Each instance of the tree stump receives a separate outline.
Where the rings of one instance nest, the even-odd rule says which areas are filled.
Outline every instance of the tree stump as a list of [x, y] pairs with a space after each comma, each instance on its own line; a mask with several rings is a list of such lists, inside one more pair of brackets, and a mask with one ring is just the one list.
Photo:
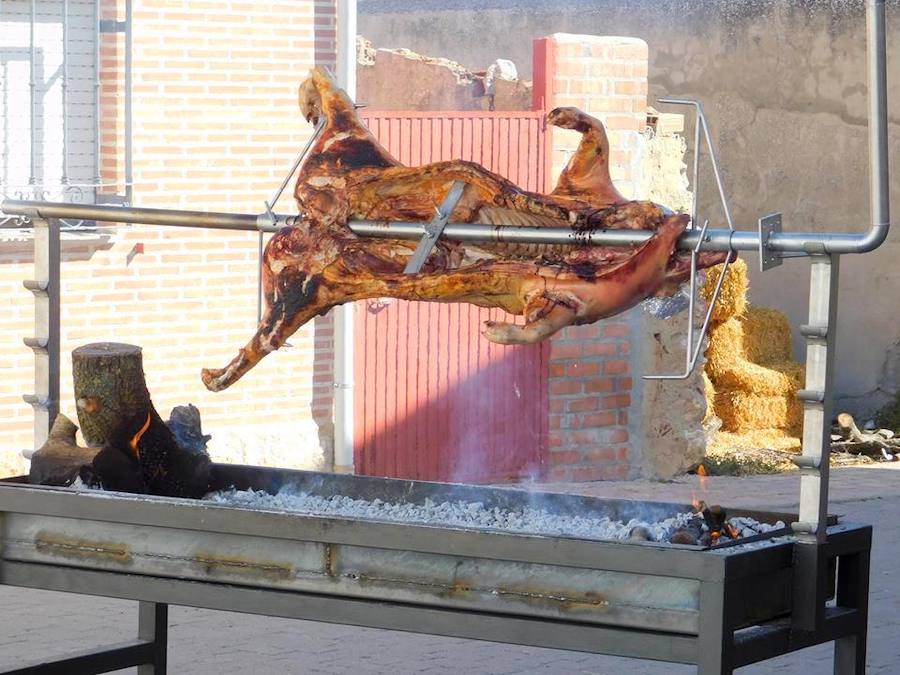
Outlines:
[[132, 435], [141, 427], [152, 408], [150, 395], [147, 389], [142, 364], [142, 350], [138, 346], [119, 343], [94, 343], [77, 348], [72, 353], [74, 389], [78, 418], [84, 440], [91, 446], [103, 446], [124, 433]]
[[181, 447], [154, 407], [146, 384], [142, 363], [142, 352], [139, 346], [117, 343], [94, 343], [77, 348], [72, 352], [74, 388], [78, 418], [84, 438], [90, 445], [103, 447], [92, 462], [92, 474], [88, 477], [108, 489], [184, 497], [200, 497], [206, 490], [209, 478], [210, 462], [208, 455], [192, 453]]

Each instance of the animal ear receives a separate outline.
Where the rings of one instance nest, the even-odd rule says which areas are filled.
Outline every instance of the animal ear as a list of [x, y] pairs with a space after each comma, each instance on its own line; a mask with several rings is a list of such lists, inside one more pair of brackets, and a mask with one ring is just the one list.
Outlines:
[[317, 66], [311, 70], [310, 76], [316, 88], [321, 92], [335, 87], [334, 81], [331, 75], [325, 67]]

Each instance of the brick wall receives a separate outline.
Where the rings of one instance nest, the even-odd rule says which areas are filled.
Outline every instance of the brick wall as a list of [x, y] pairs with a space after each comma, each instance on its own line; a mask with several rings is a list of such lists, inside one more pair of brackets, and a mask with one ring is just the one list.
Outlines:
[[[631, 348], [633, 323], [624, 318], [566, 329], [552, 340], [549, 384], [550, 416], [550, 450], [549, 477], [554, 480], [624, 479], [636, 473], [628, 419], [632, 398]], [[549, 109], [558, 106], [575, 106], [603, 120], [609, 136], [611, 177], [624, 195], [633, 198], [639, 187], [641, 135], [646, 127], [648, 46], [640, 39], [617, 37], [556, 34], [535, 42], [535, 100]], [[553, 128], [551, 163], [554, 177], [560, 173], [580, 140], [578, 132]]]
[[[307, 325], [289, 341], [292, 346], [269, 356], [251, 373], [225, 393], [207, 393], [198, 376], [202, 366], [222, 367], [250, 337], [256, 326], [257, 236], [253, 233], [229, 233], [171, 228], [131, 226], [111, 230], [109, 241], [67, 241], [63, 246], [61, 411], [73, 418], [70, 351], [82, 343], [111, 340], [142, 345], [148, 383], [158, 409], [165, 417], [172, 406], [192, 402], [202, 411], [205, 430], [213, 435], [214, 457], [288, 466], [317, 465], [330, 450], [332, 337], [330, 320]], [[297, 113], [296, 88], [314, 62], [334, 65], [336, 37], [333, 0], [295, 0], [265, 3], [186, 0], [143, 0], [134, 4], [133, 63], [134, 204], [138, 206], [258, 213], [311, 131]], [[31, 296], [20, 285], [31, 274], [29, 245], [0, 241], [0, 290], [13, 306], [0, 325], [0, 343], [5, 347], [0, 380], [0, 446], [8, 458], [31, 444], [31, 411], [19, 396], [31, 390], [33, 356], [20, 340], [32, 332]], [[103, 177], [122, 193], [124, 124], [122, 36], [106, 35], [101, 42]], [[123, 2], [104, 1], [103, 18], [124, 18]], [[284, 213], [295, 209], [289, 190], [278, 207]]]

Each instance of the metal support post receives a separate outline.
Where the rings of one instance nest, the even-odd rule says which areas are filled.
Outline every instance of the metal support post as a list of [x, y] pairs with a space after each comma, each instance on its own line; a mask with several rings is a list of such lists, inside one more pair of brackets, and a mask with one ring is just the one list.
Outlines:
[[60, 225], [57, 219], [46, 220], [38, 217], [32, 217], [34, 249], [34, 279], [24, 281], [24, 286], [33, 293], [35, 306], [35, 335], [24, 339], [25, 344], [33, 349], [35, 358], [35, 394], [22, 396], [34, 408], [34, 449], [40, 448], [46, 440], [59, 408], [60, 375]]
[[838, 558], [836, 599], [837, 608], [854, 608], [860, 615], [860, 628], [856, 633], [838, 638], [834, 643], [834, 675], [865, 675], [866, 669], [868, 605], [870, 570], [870, 538], [865, 549], [848, 554], [842, 555]]
[[164, 675], [167, 671], [167, 643], [168, 605], [159, 603], [141, 601], [139, 605], [139, 617], [138, 636], [139, 640], [152, 643], [152, 662], [138, 666], [137, 675]]
[[799, 522], [792, 524], [798, 536], [796, 555], [799, 572], [795, 577], [795, 590], [793, 620], [795, 626], [804, 630], [816, 630], [823, 620], [826, 589], [825, 561], [820, 559], [823, 553], [819, 545], [827, 542], [827, 525], [830, 432], [832, 416], [835, 342], [839, 271], [839, 256], [833, 255], [811, 257], [809, 313], [809, 323], [799, 329], [807, 341], [806, 388], [796, 394], [804, 403], [803, 454], [795, 459], [801, 474]]
[[132, 36], [133, 24], [133, 0], [125, 0], [125, 33], [124, 37], [125, 47], [124, 59], [125, 63], [124, 86], [125, 92], [124, 129], [125, 159], [125, 203], [129, 205], [133, 204], [133, 89], [132, 85], [133, 63], [133, 40]]
[[733, 671], [732, 665], [734, 634], [729, 622], [726, 598], [726, 583], [724, 578], [702, 581], [700, 591], [700, 629], [698, 646], [697, 675], [730, 675]]

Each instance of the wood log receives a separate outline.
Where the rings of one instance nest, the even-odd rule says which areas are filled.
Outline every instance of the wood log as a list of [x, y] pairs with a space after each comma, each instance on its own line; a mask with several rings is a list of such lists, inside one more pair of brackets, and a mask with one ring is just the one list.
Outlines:
[[132, 435], [141, 427], [152, 407], [142, 367], [142, 352], [139, 346], [117, 343], [95, 343], [76, 348], [72, 353], [74, 389], [78, 418], [83, 437], [89, 445], [101, 447], [124, 433]]
[[861, 454], [884, 458], [896, 461], [896, 453], [900, 452], [900, 439], [894, 438], [892, 434], [887, 438], [879, 430], [869, 433], [860, 431], [853, 417], [848, 413], [840, 413], [836, 419], [838, 435], [842, 440], [831, 444], [832, 452], [846, 452], [854, 454]]
[[102, 448], [93, 459], [91, 470], [85, 474], [86, 478], [106, 489], [184, 497], [198, 497], [205, 493], [209, 481], [210, 461], [206, 454], [192, 453], [181, 447], [154, 407], [146, 384], [142, 363], [142, 352], [139, 346], [117, 343], [96, 343], [77, 348], [72, 354], [74, 386], [79, 421], [86, 442]]
[[840, 435], [847, 441], [859, 442], [865, 440], [864, 435], [857, 426], [853, 417], [848, 413], [844, 412], [837, 415], [837, 424]]
[[29, 473], [29, 482], [35, 484], [68, 486], [78, 477], [82, 468], [91, 464], [98, 452], [98, 448], [80, 447], [76, 442], [77, 427], [69, 418], [62, 414], [58, 414], [51, 429], [47, 440], [43, 446], [32, 455]]

